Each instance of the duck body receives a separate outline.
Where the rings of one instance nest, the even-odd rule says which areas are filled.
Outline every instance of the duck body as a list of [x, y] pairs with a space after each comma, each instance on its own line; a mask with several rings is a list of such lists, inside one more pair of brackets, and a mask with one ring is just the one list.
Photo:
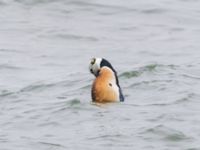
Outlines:
[[92, 100], [96, 102], [112, 102], [119, 101], [119, 90], [115, 82], [115, 78], [114, 74], [111, 69], [110, 69], [107, 67], [103, 67], [102, 69], [101, 67], [99, 74], [94, 81], [92, 87]]
[[95, 102], [103, 103], [110, 102], [124, 101], [124, 97], [122, 93], [122, 91], [119, 85], [119, 83], [116, 72], [112, 66], [107, 60], [100, 58], [94, 58], [91, 62], [90, 66], [90, 70], [92, 74], [94, 74], [96, 78], [95, 79], [92, 85], [91, 93], [92, 97], [92, 101]]

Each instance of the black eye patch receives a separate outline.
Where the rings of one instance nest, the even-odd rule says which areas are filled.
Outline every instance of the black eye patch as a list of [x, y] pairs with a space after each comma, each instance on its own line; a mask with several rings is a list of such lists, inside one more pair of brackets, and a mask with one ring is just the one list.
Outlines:
[[89, 72], [94, 73], [92, 69], [89, 70], [91, 71]]

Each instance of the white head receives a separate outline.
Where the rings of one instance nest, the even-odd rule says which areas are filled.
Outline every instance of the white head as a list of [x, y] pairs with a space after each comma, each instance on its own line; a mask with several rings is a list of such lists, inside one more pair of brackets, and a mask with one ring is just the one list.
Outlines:
[[98, 76], [98, 73], [101, 67], [101, 64], [102, 58], [92, 58], [90, 63], [89, 68], [90, 72], [96, 76]]

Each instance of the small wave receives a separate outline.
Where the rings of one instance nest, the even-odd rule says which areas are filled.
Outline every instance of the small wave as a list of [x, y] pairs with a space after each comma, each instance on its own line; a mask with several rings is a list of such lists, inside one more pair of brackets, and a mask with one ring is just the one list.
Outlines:
[[200, 78], [200, 76], [190, 74], [186, 73], [188, 74], [184, 73], [183, 72], [182, 76], [188, 78], [195, 79], [199, 80]]
[[187, 102], [192, 99], [196, 96], [198, 96], [194, 93], [189, 93], [185, 95], [185, 96], [181, 98], [176, 100], [175, 103], [176, 104]]
[[189, 93], [180, 98], [175, 99], [171, 99], [167, 101], [163, 100], [165, 101], [159, 101], [151, 103], [149, 103], [141, 105], [142, 106], [150, 106], [161, 107], [161, 106], [163, 107], [173, 105], [178, 105], [183, 103], [187, 103], [191, 100], [194, 99], [195, 95], [196, 97], [197, 95], [193, 93]]
[[[168, 10], [167, 9], [159, 8], [148, 8], [150, 9], [145, 9], [140, 11], [141, 13], [148, 14], [162, 14], [168, 12]], [[170, 11], [171, 11], [171, 10], [170, 9]]]
[[91, 88], [91, 84], [87, 84], [83, 86], [82, 85], [81, 89], [90, 89]]
[[141, 75], [143, 73], [140, 71], [128, 71], [130, 72], [125, 72], [119, 75], [119, 77], [123, 77], [128, 78], [137, 77]]
[[108, 10], [112, 9], [121, 10], [119, 9], [125, 10], [129, 10], [130, 8], [125, 7], [117, 5], [104, 4], [100, 3], [95, 3], [91, 1], [92, 2], [86, 1], [72, 1], [67, 4], [70, 4], [80, 6], [86, 7], [91, 6], [89, 7], [99, 8], [110, 9]]
[[187, 136], [183, 133], [182, 132], [172, 128], [167, 127], [163, 125], [158, 125], [152, 128], [147, 129], [146, 131], [142, 132], [142, 134], [147, 134], [154, 135], [154, 137], [157, 136], [157, 138], [158, 138], [165, 141], [176, 142], [185, 141], [192, 140], [191, 138]]
[[62, 148], [66, 148], [66, 147], [60, 144], [55, 143], [51, 142], [53, 143], [49, 142], [46, 142], [40, 141], [38, 143], [46, 146], [50, 148], [48, 149], [55, 149]]
[[54, 82], [48, 83], [47, 83], [43, 81], [38, 82], [34, 83], [31, 84], [26, 86], [19, 90], [19, 92], [29, 92], [40, 91], [38, 92], [42, 91], [40, 92], [56, 87], [54, 88], [59, 87], [63, 87], [64, 85], [64, 87], [69, 85], [70, 84], [71, 86], [74, 81], [63, 80], [61, 81]]
[[1, 98], [9, 96], [15, 93], [5, 90], [4, 90], [0, 92], [0, 96]]
[[0, 98], [3, 99], [4, 98], [8, 100], [12, 99], [13, 104], [14, 103], [17, 103], [23, 100], [21, 99], [19, 99], [19, 94], [18, 96], [19, 92], [15, 91], [6, 90], [2, 90], [1, 92], [0, 90]]
[[69, 113], [77, 114], [78, 113], [82, 111], [90, 111], [94, 109], [95, 108], [91, 106], [88, 102], [88, 101], [85, 103], [81, 100], [77, 98], [65, 98], [65, 100], [59, 101], [57, 101], [53, 103], [49, 103], [49, 106], [45, 108], [45, 109], [49, 111], [50, 110], [52, 115], [60, 114], [58, 115], [60, 116], [64, 114], [65, 115]]
[[173, 70], [177, 68], [177, 66], [173, 65], [168, 65], [154, 64], [150, 64], [142, 67], [139, 67], [137, 70], [129, 71], [123, 73], [118, 76], [120, 77], [129, 78], [138, 77], [142, 75], [144, 73], [152, 73], [162, 68], [168, 68]]
[[1, 64], [0, 66], [0, 70], [4, 69], [11, 70], [21, 70], [23, 68], [16, 66], [5, 64]]
[[129, 32], [133, 30], [139, 30], [139, 28], [135, 26], [129, 26], [125, 27], [120, 27], [119, 29], [123, 31], [129, 31]]
[[73, 99], [69, 101], [66, 103], [70, 106], [79, 106], [81, 103], [79, 99]]
[[120, 134], [114, 134], [110, 135], [106, 134], [107, 135], [100, 135], [96, 137], [91, 137], [86, 139], [91, 140], [96, 140], [101, 139], [99, 140], [103, 139], [107, 139], [113, 141], [115, 141], [113, 140], [117, 138], [121, 138], [124, 136]]
[[59, 33], [60, 32], [62, 31], [58, 31], [58, 33], [54, 33], [51, 32], [57, 32], [55, 31], [47, 31], [47, 32], [45, 35], [41, 34], [43, 35], [38, 35], [39, 37], [46, 38], [53, 38], [53, 39], [57, 38], [65, 40], [75, 40], [90, 41], [95, 42], [99, 40], [95, 37], [91, 36], [78, 35], [72, 34]]
[[19, 50], [9, 49], [0, 49], [0, 52], [7, 53], [23, 53], [23, 52]]
[[56, 85], [53, 83], [51, 84], [40, 84], [30, 85], [26, 87], [24, 87], [24, 88], [20, 90], [20, 92], [24, 92], [37, 91], [41, 91], [54, 86]]
[[125, 72], [119, 75], [119, 77], [123, 77], [128, 78], [137, 77], [141, 75], [145, 72], [151, 72], [155, 70], [158, 65], [159, 64], [149, 64], [151, 65], [147, 65], [143, 67], [140, 67], [138, 70], [130, 71]]
[[84, 36], [69, 34], [56, 34], [52, 36], [56, 37], [69, 40], [81, 40], [94, 41], [98, 41], [98, 39], [94, 37], [90, 36]]
[[[131, 87], [135, 87], [144, 85], [148, 85], [156, 83], [158, 83], [162, 84], [163, 82], [163, 84], [172, 82], [174, 80], [169, 80], [171, 79], [167, 80], [157, 80], [143, 81], [134, 83], [129, 86]], [[164, 89], [159, 89], [162, 90]]]
[[185, 30], [185, 28], [181, 27], [173, 27], [169, 29], [170, 31], [175, 32], [181, 32]]
[[26, 5], [34, 5], [46, 3], [55, 2], [54, 0], [14, 0], [15, 2], [20, 3]]

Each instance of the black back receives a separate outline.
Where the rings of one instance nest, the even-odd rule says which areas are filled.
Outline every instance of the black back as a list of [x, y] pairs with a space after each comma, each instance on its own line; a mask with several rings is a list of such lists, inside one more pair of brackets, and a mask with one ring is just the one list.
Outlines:
[[122, 93], [121, 87], [120, 87], [118, 78], [117, 73], [110, 63], [105, 59], [103, 57], [100, 65], [100, 67], [107, 66], [108, 67], [114, 72], [116, 80], [116, 83], [119, 88], [120, 100], [120, 101], [124, 101], [124, 97]]

